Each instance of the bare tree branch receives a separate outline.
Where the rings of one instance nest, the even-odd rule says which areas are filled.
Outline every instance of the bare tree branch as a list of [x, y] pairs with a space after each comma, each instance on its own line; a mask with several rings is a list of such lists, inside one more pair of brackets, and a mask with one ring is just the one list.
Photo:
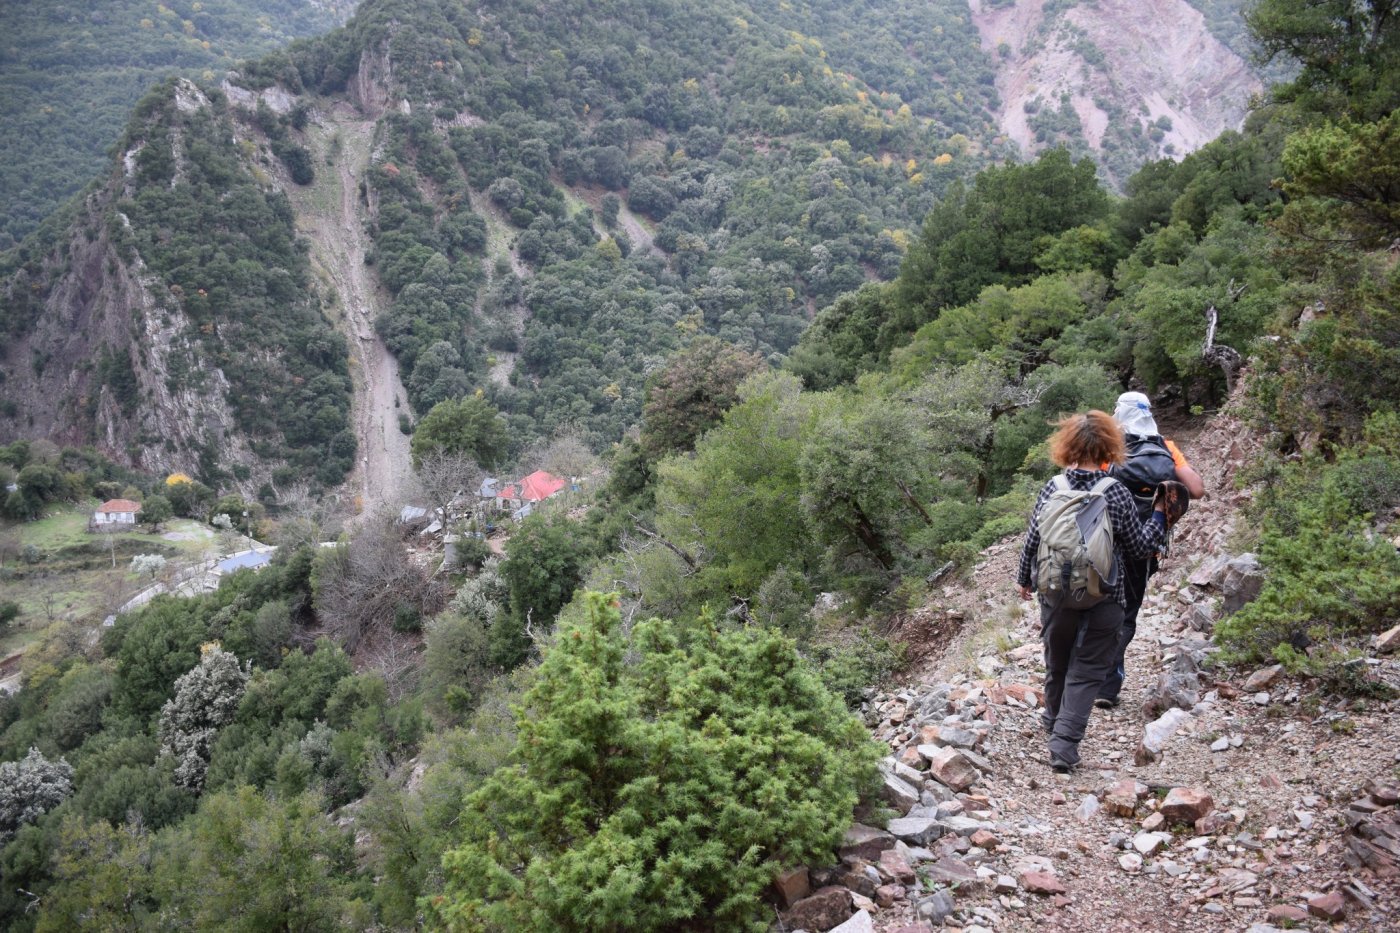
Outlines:
[[693, 574], [700, 569], [697, 561], [688, 553], [661, 535], [646, 528], [642, 523], [639, 517], [634, 514], [628, 513], [634, 522], [634, 529], [644, 536], [661, 544], [682, 560]]
[[460, 494], [471, 500], [473, 511], [476, 504], [475, 494], [486, 474], [473, 458], [463, 452], [447, 452], [437, 449], [424, 456], [415, 472], [416, 492], [425, 497], [429, 504], [441, 514], [445, 531], [451, 518], [453, 505]]
[[[1226, 380], [1227, 394], [1233, 392], [1236, 377], [1244, 362], [1242, 355], [1231, 347], [1221, 344], [1215, 344], [1214, 340], [1219, 318], [1219, 313], [1213, 303], [1205, 313], [1208, 323], [1207, 334], [1202, 350], [1202, 357], [1207, 363], [1220, 367]], [[1235, 291], [1232, 280], [1231, 292]]]

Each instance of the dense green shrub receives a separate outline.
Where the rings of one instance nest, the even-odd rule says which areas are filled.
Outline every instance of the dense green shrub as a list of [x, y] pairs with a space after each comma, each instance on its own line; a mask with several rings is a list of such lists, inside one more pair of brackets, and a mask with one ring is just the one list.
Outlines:
[[463, 819], [465, 844], [444, 855], [445, 891], [429, 904], [439, 922], [461, 929], [653, 930], [765, 929], [764, 909], [757, 897], [779, 867], [827, 857], [847, 825], [858, 791], [872, 777], [876, 752], [860, 723], [844, 711], [782, 635], [761, 629], [722, 631], [707, 617], [689, 623], [649, 620], [625, 633], [611, 597], [589, 593], [585, 618], [563, 624], [522, 707], [514, 759], [468, 799]]
[[1267, 576], [1259, 597], [1216, 627], [1217, 638], [1233, 659], [1254, 661], [1273, 657], [1307, 670], [1307, 650], [1345, 642], [1349, 638], [1388, 628], [1400, 620], [1400, 555], [1389, 541], [1371, 530], [1375, 515], [1388, 512], [1400, 499], [1400, 460], [1391, 454], [1347, 455], [1331, 465], [1313, 460], [1283, 467], [1269, 477], [1257, 509], [1261, 514], [1258, 554]]

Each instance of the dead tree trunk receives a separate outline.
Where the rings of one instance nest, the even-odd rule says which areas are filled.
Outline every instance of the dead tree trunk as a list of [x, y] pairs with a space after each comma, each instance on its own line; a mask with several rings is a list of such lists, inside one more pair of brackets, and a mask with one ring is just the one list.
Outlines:
[[633, 514], [629, 516], [634, 520], [634, 529], [648, 538], [657, 542], [674, 554], [685, 563], [691, 573], [699, 572], [699, 563], [694, 557], [662, 535], [652, 531], [645, 527], [638, 516]]
[[1242, 355], [1231, 347], [1221, 344], [1216, 344], [1214, 340], [1219, 314], [1213, 303], [1205, 313], [1208, 324], [1207, 334], [1202, 350], [1202, 357], [1207, 363], [1220, 367], [1224, 375], [1227, 389], [1227, 396], [1233, 393], [1236, 378], [1244, 362]]

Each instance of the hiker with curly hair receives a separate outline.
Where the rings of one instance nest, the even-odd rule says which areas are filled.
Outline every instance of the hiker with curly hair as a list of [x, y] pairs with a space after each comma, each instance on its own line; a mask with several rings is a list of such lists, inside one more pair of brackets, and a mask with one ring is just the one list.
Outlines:
[[1046, 669], [1042, 725], [1049, 735], [1050, 764], [1060, 771], [1078, 766], [1080, 746], [1098, 690], [1116, 665], [1119, 634], [1126, 608], [1122, 566], [1126, 555], [1143, 561], [1162, 546], [1169, 526], [1185, 509], [1186, 495], [1164, 494], [1147, 521], [1140, 518], [1131, 492], [1108, 474], [1108, 467], [1126, 461], [1125, 436], [1111, 416], [1099, 410], [1061, 419], [1049, 442], [1050, 459], [1064, 470], [1045, 484], [1034, 507], [1018, 568], [1017, 581], [1023, 600], [1039, 595]]

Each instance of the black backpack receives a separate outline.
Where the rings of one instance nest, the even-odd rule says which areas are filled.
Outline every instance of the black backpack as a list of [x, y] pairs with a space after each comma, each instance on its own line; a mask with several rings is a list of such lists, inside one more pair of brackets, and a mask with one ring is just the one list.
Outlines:
[[1110, 474], [1129, 489], [1133, 495], [1140, 515], [1144, 520], [1150, 516], [1157, 488], [1160, 483], [1176, 478], [1175, 462], [1162, 437], [1155, 435], [1139, 435], [1129, 434], [1125, 437], [1128, 457], [1124, 464], [1111, 467]]

